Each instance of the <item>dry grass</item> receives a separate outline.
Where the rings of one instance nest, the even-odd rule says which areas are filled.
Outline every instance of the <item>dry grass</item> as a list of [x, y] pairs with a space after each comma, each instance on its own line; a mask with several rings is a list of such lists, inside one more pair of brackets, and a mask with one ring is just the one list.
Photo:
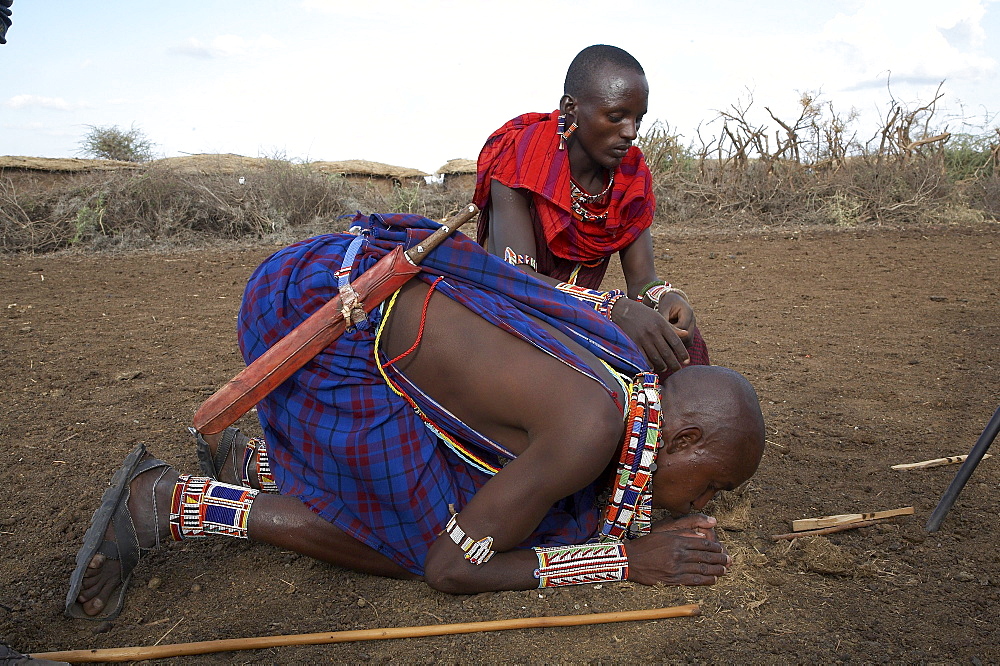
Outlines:
[[344, 230], [356, 211], [411, 212], [438, 219], [468, 202], [468, 195], [418, 185], [381, 190], [371, 184], [350, 182], [342, 177], [283, 160], [242, 158], [237, 164], [220, 156], [218, 165], [205, 158], [194, 163], [189, 159], [159, 160], [139, 169], [87, 170], [68, 173], [55, 182], [18, 168], [16, 180], [9, 169], [0, 176], [0, 251], [41, 253], [68, 248], [93, 250], [201, 244], [218, 240], [266, 239], [288, 241], [323, 232]]
[[[959, 135], [936, 123], [938, 93], [930, 103], [910, 108], [893, 99], [877, 132], [869, 140], [858, 140], [857, 114], [840, 114], [813, 95], [801, 95], [796, 119], [783, 119], [766, 107], [763, 122], [754, 119], [752, 99], [734, 105], [699, 130], [696, 143], [687, 143], [667, 125], [656, 123], [638, 141], [654, 176], [658, 225], [681, 229], [767, 229], [812, 226], [841, 228], [975, 223], [1000, 220], [1000, 128]], [[0, 158], [0, 252], [48, 252], [67, 248], [96, 249], [203, 244], [221, 239], [290, 241], [320, 232], [342, 230], [354, 212], [410, 212], [441, 220], [471, 200], [472, 187], [423, 185], [420, 172], [360, 160], [298, 164], [281, 158], [248, 158], [232, 155], [198, 155], [160, 160], [143, 165], [97, 161]], [[451, 160], [441, 173], [467, 173], [475, 164], [470, 160]]]

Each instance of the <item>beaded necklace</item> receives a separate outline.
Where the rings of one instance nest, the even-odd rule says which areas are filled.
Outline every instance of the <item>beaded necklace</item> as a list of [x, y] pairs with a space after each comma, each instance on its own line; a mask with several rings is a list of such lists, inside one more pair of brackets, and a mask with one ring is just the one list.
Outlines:
[[614, 184], [614, 172], [611, 172], [608, 183], [604, 190], [598, 194], [592, 195], [588, 194], [570, 177], [571, 205], [572, 212], [580, 218], [589, 222], [597, 222], [606, 220], [608, 215], [607, 211], [599, 214], [593, 213], [586, 209], [586, 205], [592, 204], [604, 198], [611, 190]]
[[658, 377], [653, 373], [642, 373], [633, 380], [630, 392], [627, 428], [615, 480], [605, 514], [605, 519], [599, 539], [605, 541], [635, 538], [649, 533], [651, 526], [652, 494], [651, 477], [656, 468], [655, 459], [659, 445], [659, 435], [661, 422], [660, 395]]

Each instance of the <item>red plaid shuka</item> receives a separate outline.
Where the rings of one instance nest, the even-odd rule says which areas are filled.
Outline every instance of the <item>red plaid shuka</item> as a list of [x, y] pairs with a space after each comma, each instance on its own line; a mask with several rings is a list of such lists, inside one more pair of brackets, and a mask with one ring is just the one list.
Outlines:
[[[611, 255], [630, 245], [652, 223], [655, 206], [651, 175], [640, 150], [633, 145], [616, 171], [606, 223], [593, 223], [580, 219], [571, 213], [570, 174], [567, 152], [558, 150], [559, 137], [556, 132], [559, 110], [548, 113], [527, 113], [512, 119], [489, 137], [479, 156], [474, 202], [481, 210], [477, 228], [477, 241], [485, 247], [489, 229], [490, 186], [493, 179], [510, 188], [526, 189], [532, 192], [532, 212], [538, 273], [568, 282], [575, 269], [580, 268], [573, 282], [589, 289], [600, 289]], [[710, 365], [707, 347], [697, 327], [688, 350], [693, 365]]]
[[477, 240], [483, 245], [488, 235], [491, 181], [496, 180], [507, 187], [531, 190], [538, 268], [540, 273], [566, 281], [578, 264], [583, 264], [575, 283], [588, 288], [598, 289], [605, 274], [610, 256], [630, 245], [652, 224], [655, 202], [652, 190], [652, 178], [641, 152], [636, 146], [631, 147], [616, 172], [606, 221], [594, 223], [581, 219], [571, 213], [570, 173], [567, 151], [558, 151], [559, 138], [556, 132], [558, 111], [549, 114], [529, 113], [514, 118], [490, 136], [479, 155], [474, 203], [482, 209], [477, 230]]

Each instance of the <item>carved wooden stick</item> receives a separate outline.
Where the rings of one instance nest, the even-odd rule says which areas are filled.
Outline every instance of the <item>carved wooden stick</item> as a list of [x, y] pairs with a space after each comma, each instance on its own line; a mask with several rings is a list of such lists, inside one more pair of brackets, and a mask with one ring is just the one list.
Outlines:
[[873, 520], [863, 520], [863, 521], [848, 523], [829, 527], [782, 534], [772, 535], [771, 539], [776, 541], [783, 540], [790, 540], [802, 537], [821, 535], [850, 530], [873, 525], [879, 521]]
[[794, 532], [830, 527], [870, 520], [875, 520], [913, 514], [915, 509], [910, 506], [898, 509], [879, 511], [861, 514], [845, 514], [796, 520], [792, 521], [792, 528]]
[[397, 638], [419, 637], [515, 629], [586, 625], [604, 623], [658, 619], [700, 615], [700, 607], [696, 604], [632, 611], [562, 616], [521, 618], [503, 620], [409, 627], [389, 628], [218, 640], [167, 645], [67, 651], [31, 654], [33, 658], [76, 663], [133, 661], [239, 650], [258, 649], [294, 645], [313, 645], [355, 641]]

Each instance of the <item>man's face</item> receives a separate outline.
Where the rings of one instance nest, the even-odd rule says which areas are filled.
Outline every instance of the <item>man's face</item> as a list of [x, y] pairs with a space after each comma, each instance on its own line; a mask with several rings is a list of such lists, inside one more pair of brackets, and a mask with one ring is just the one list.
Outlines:
[[632, 71], [608, 68], [595, 78], [596, 84], [576, 101], [574, 116], [579, 128], [575, 133], [575, 149], [581, 150], [599, 166], [613, 170], [621, 163], [628, 149], [636, 139], [641, 121], [647, 110], [648, 86], [645, 76]]
[[719, 491], [734, 489], [746, 481], [756, 472], [761, 456], [759, 450], [752, 445], [705, 442], [671, 454], [662, 449], [657, 457], [657, 469], [652, 478], [654, 507], [668, 510], [675, 517], [701, 510]]

